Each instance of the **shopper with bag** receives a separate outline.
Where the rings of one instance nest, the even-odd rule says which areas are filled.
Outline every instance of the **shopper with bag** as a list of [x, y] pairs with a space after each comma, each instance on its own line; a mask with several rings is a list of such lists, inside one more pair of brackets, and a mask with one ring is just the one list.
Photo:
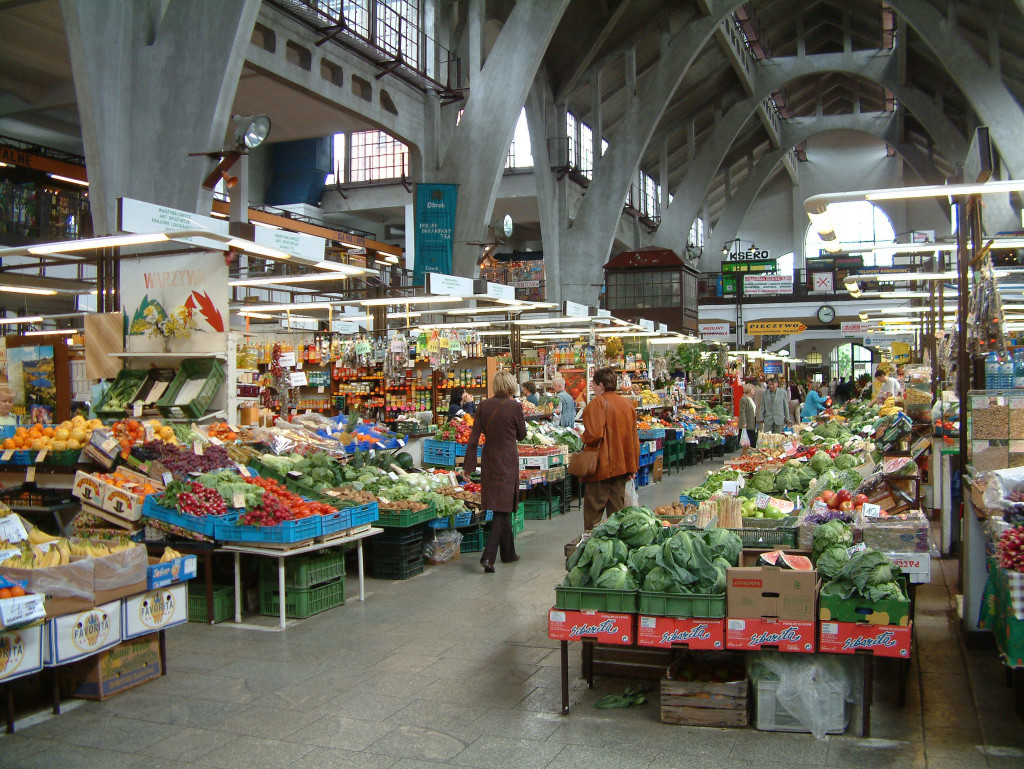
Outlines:
[[738, 428], [740, 432], [740, 444], [744, 449], [745, 454], [748, 447], [756, 447], [757, 439], [756, 407], [753, 397], [753, 385], [746, 383], [743, 388], [743, 396], [740, 402], [739, 411]]
[[518, 508], [519, 462], [517, 442], [524, 439], [527, 433], [522, 405], [515, 398], [518, 390], [514, 375], [507, 371], [500, 371], [494, 376], [493, 387], [494, 397], [484, 400], [477, 410], [467, 449], [462, 478], [468, 481], [476, 466], [478, 442], [482, 432], [486, 437], [481, 458], [481, 501], [484, 509], [494, 512], [490, 533], [480, 561], [485, 573], [493, 573], [495, 557], [499, 552], [503, 563], [517, 561], [510, 515]]
[[789, 422], [789, 395], [788, 390], [779, 390], [777, 379], [770, 379], [768, 383], [768, 389], [765, 393], [762, 400], [763, 413], [758, 413], [758, 419], [762, 424], [762, 431], [766, 433], [782, 433]]
[[[583, 504], [584, 508], [584, 530], [590, 530], [600, 523], [605, 514], [615, 513], [625, 506], [625, 492], [627, 481], [631, 481], [638, 471], [640, 450], [635, 407], [631, 402], [616, 393], [616, 374], [611, 368], [601, 368], [595, 372], [592, 381], [595, 396], [583, 411], [582, 417], [585, 430], [583, 435], [584, 451], [574, 457], [573, 474], [579, 476], [585, 483]], [[580, 468], [581, 463], [586, 463], [588, 467]]]

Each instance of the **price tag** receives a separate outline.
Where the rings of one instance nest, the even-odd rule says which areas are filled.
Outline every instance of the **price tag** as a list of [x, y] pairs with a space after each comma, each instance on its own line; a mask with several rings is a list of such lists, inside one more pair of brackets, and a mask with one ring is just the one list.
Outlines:
[[237, 433], [239, 432], [239, 428], [238, 427], [234, 425], [229, 423], [227, 426], [230, 431]]
[[239, 462], [234, 463], [238, 469], [240, 473], [243, 477], [251, 477], [251, 473], [248, 467]]
[[397, 443], [400, 448], [404, 448], [407, 444], [405, 440], [403, 439], [398, 439]]
[[21, 542], [27, 539], [27, 533], [21, 519], [15, 514], [0, 518], [0, 539], [4, 540], [12, 544]]
[[867, 549], [867, 547], [864, 543], [860, 543], [849, 548], [847, 548], [847, 554], [851, 557], [858, 552], [863, 551]]
[[403, 339], [399, 338], [393, 338], [390, 343], [390, 351], [393, 353], [401, 353], [405, 348], [405, 343]]
[[202, 473], [198, 471], [189, 471], [188, 475], [194, 478], [199, 478], [202, 474]]
[[764, 493], [759, 492], [756, 498], [755, 505], [757, 509], [764, 509], [769, 505], [771, 501], [771, 497]]
[[287, 476], [294, 479], [303, 478], [303, 473], [299, 471], [295, 470], [291, 470], [286, 473]]
[[217, 446], [221, 446], [225, 443], [220, 439], [212, 435], [207, 437], [211, 444]]
[[33, 466], [31, 466], [26, 469], [26, 473], [25, 478], [26, 483], [33, 483], [35, 480], [36, 472], [36, 468]]
[[724, 481], [722, 484], [722, 492], [726, 494], [735, 495], [738, 493], [740, 487], [738, 481]]
[[370, 458], [374, 458], [376, 454], [376, 450], [372, 449], [370, 449], [368, 453]]
[[146, 425], [144, 429], [145, 431], [145, 441], [148, 442], [154, 440], [154, 428], [150, 425]]
[[398, 476], [392, 471], [390, 471], [387, 473], [390, 478], [395, 481], [398, 481]]
[[234, 492], [232, 499], [232, 506], [235, 508], [242, 508], [246, 507], [245, 501], [245, 497], [244, 493], [240, 492]]
[[862, 505], [861, 510], [863, 517], [868, 518], [879, 518], [881, 514], [881, 507], [876, 504], [866, 503]]
[[171, 472], [164, 472], [161, 476], [162, 483], [166, 486], [170, 484], [173, 480], [173, 476]]
[[285, 352], [280, 355], [279, 362], [282, 367], [294, 367], [296, 362], [295, 356], [295, 352]]
[[318, 386], [317, 391], [318, 394], [323, 394], [325, 391], [325, 387], [323, 386]]
[[141, 401], [137, 401], [132, 404], [132, 417], [138, 418], [142, 416], [143, 410], [143, 404]]
[[391, 502], [389, 499], [383, 496], [378, 494], [377, 497], [380, 503], [386, 504], [390, 504]]
[[301, 371], [303, 367], [303, 363], [301, 360], [297, 360], [295, 364], [295, 367], [296, 371]]
[[4, 626], [14, 626], [34, 621], [45, 617], [44, 596], [35, 594], [13, 597], [9, 599], [0, 600], [0, 619]]
[[290, 386], [295, 387], [306, 386], [308, 383], [307, 373], [300, 371], [290, 373], [289, 378], [289, 382]]
[[198, 456], [203, 456], [203, 444], [199, 441], [194, 441], [193, 446], [193, 453]]
[[46, 457], [48, 453], [48, 448], [44, 448], [38, 452], [35, 458], [35, 463], [39, 464], [40, 463], [44, 462]]
[[21, 555], [21, 551], [17, 549], [0, 549], [0, 563], [12, 557], [18, 557]]
[[53, 543], [49, 542], [44, 543], [34, 546], [39, 548], [41, 552], [46, 553], [48, 552], [50, 548]]
[[5, 462], [10, 461], [13, 457], [15, 450], [11, 449], [8, 449], [3, 451], [2, 455], [0, 455], [0, 459]]

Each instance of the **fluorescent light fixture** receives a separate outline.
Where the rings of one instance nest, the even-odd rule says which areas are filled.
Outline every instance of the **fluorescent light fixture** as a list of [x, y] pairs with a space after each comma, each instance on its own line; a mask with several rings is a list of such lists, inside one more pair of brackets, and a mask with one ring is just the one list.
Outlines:
[[396, 266], [399, 262], [399, 258], [394, 255], [387, 255], [381, 260], [390, 264], [395, 264]]
[[242, 310], [244, 311], [237, 311], [239, 316], [257, 319], [273, 320], [274, 316], [269, 314], [257, 312], [252, 312]]
[[510, 333], [508, 329], [502, 330], [487, 330], [478, 332], [477, 336], [495, 336], [506, 335]]
[[275, 230], [280, 230], [283, 229], [279, 226], [271, 224], [258, 221], [252, 220], [253, 225], [268, 229]]
[[264, 246], [251, 241], [240, 239], [232, 239], [227, 242], [227, 247], [276, 259], [290, 259], [291, 255], [280, 250]]
[[484, 295], [475, 295], [473, 298], [492, 301], [500, 304], [527, 307], [531, 309], [549, 309], [556, 306], [554, 303], [546, 302], [527, 301], [515, 299], [509, 299], [489, 297]]
[[255, 286], [273, 284], [294, 284], [329, 281], [346, 280], [352, 276], [339, 272], [310, 274], [290, 276], [272, 276], [257, 278], [249, 278], [230, 281], [228, 285], [234, 287]]
[[0, 291], [4, 292], [35, 295], [52, 296], [57, 294], [57, 291], [53, 289], [47, 289], [28, 286], [16, 285], [0, 285]]
[[[905, 313], [925, 313], [933, 311], [931, 307], [884, 307], [870, 310], [868, 312], [876, 312], [889, 315], [899, 315]], [[944, 313], [956, 312], [957, 307], [953, 305], [942, 307]], [[1019, 307], [1024, 310], [1024, 305], [1020, 305]], [[1009, 305], [1003, 305], [1005, 310]]]
[[6, 167], [10, 167], [11, 165], [11, 164], [0, 162], [0, 168]]
[[[318, 303], [306, 302], [304, 303], [278, 304], [261, 304], [252, 306], [253, 311], [267, 312], [301, 310], [299, 311], [316, 310], [329, 310], [333, 307], [331, 303]], [[249, 307], [242, 306], [238, 308], [241, 311], [250, 311]]]
[[430, 311], [409, 311], [407, 312], [390, 312], [385, 316], [389, 319], [397, 319], [414, 318], [433, 313]]
[[359, 301], [359, 304], [364, 307], [417, 304], [424, 303], [457, 303], [463, 301], [464, 297], [448, 296], [409, 296], [411, 297], [389, 298], [377, 298]]
[[43, 321], [43, 316], [35, 315], [33, 316], [25, 316], [9, 318], [0, 318], [0, 325], [10, 325], [41, 322]]
[[483, 307], [467, 308], [445, 309], [439, 310], [436, 312], [442, 312], [446, 315], [465, 315], [470, 316], [480, 314], [492, 314], [497, 313], [506, 314], [518, 312], [518, 308], [504, 306], [498, 307]]
[[822, 212], [808, 212], [808, 216], [816, 232], [820, 235], [826, 235], [834, 232], [834, 226], [832, 218], [826, 207]]
[[221, 219], [225, 219], [225, 220], [229, 218], [227, 214], [225, 214], [218, 212], [211, 212], [211, 216], [217, 218]]
[[327, 260], [323, 260], [311, 265], [312, 268], [339, 272], [351, 275], [366, 275], [375, 274], [372, 270], [355, 265]]
[[855, 281], [859, 283], [862, 280], [875, 280], [879, 282], [897, 282], [919, 280], [923, 281], [938, 280], [953, 280], [958, 277], [958, 273], [954, 271], [947, 271], [938, 273], [928, 272], [877, 273], [862, 272], [843, 280], [848, 283]]
[[47, 175], [54, 180], [61, 181], [87, 187], [89, 186], [89, 182], [69, 177], [51, 173]]
[[73, 336], [82, 332], [82, 330], [70, 329], [59, 329], [55, 330], [36, 330], [23, 332], [23, 336], [34, 336], [57, 335]]
[[553, 324], [574, 323], [585, 323], [589, 320], [597, 322], [603, 322], [607, 320], [606, 318], [583, 318], [563, 316], [557, 316], [548, 318], [538, 318], [534, 317], [528, 318], [521, 318], [513, 321], [514, 324], [520, 326], [532, 326]]
[[885, 189], [865, 192], [863, 196], [867, 201], [908, 199], [915, 198], [961, 196], [961, 195], [1006, 193], [1018, 191], [1024, 191], [1024, 181], [1018, 180], [1000, 180], [983, 183], [976, 183], [941, 185], [930, 185], [915, 187]]
[[27, 249], [30, 254], [41, 255], [126, 246], [143, 245], [169, 241], [165, 233], [150, 233], [148, 234], [138, 234], [111, 236], [87, 239], [76, 241], [66, 241], [30, 246]]
[[433, 324], [427, 328], [422, 326], [417, 330], [422, 331], [429, 331], [433, 329], [451, 329], [470, 328], [487, 327], [491, 325], [490, 323], [485, 321], [486, 322], [465, 322], [449, 323]]

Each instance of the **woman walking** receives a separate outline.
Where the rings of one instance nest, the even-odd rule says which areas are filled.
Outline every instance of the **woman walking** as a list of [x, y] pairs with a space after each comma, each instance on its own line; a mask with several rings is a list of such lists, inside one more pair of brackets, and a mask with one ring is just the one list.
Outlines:
[[746, 383], [743, 388], [743, 396], [740, 401], [738, 427], [741, 430], [745, 430], [750, 448], [756, 448], [757, 437], [756, 407], [752, 396], [753, 390], [753, 385]]
[[481, 499], [484, 509], [494, 512], [490, 533], [480, 561], [485, 573], [493, 573], [495, 557], [499, 552], [502, 562], [507, 563], [520, 559], [516, 553], [510, 517], [518, 506], [519, 464], [517, 442], [525, 438], [527, 433], [522, 405], [514, 399], [518, 388], [514, 377], [510, 372], [500, 371], [494, 376], [493, 387], [494, 397], [484, 400], [477, 409], [467, 449], [463, 477], [468, 481], [476, 466], [478, 444], [481, 432], [486, 436], [481, 459]]

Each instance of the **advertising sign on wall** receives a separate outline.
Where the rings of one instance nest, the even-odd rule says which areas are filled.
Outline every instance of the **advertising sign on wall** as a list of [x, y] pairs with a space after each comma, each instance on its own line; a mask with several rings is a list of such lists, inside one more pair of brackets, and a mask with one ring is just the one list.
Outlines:
[[727, 322], [715, 323], [701, 322], [698, 327], [700, 336], [704, 338], [726, 338], [730, 336], [730, 324]]
[[793, 294], [793, 275], [754, 275], [746, 274], [744, 278], [743, 290], [745, 295], [749, 296], [766, 295]]
[[421, 183], [416, 185], [415, 198], [415, 218], [416, 219], [414, 281], [422, 286], [425, 274], [430, 272], [452, 274], [452, 260], [458, 187], [452, 184]]

